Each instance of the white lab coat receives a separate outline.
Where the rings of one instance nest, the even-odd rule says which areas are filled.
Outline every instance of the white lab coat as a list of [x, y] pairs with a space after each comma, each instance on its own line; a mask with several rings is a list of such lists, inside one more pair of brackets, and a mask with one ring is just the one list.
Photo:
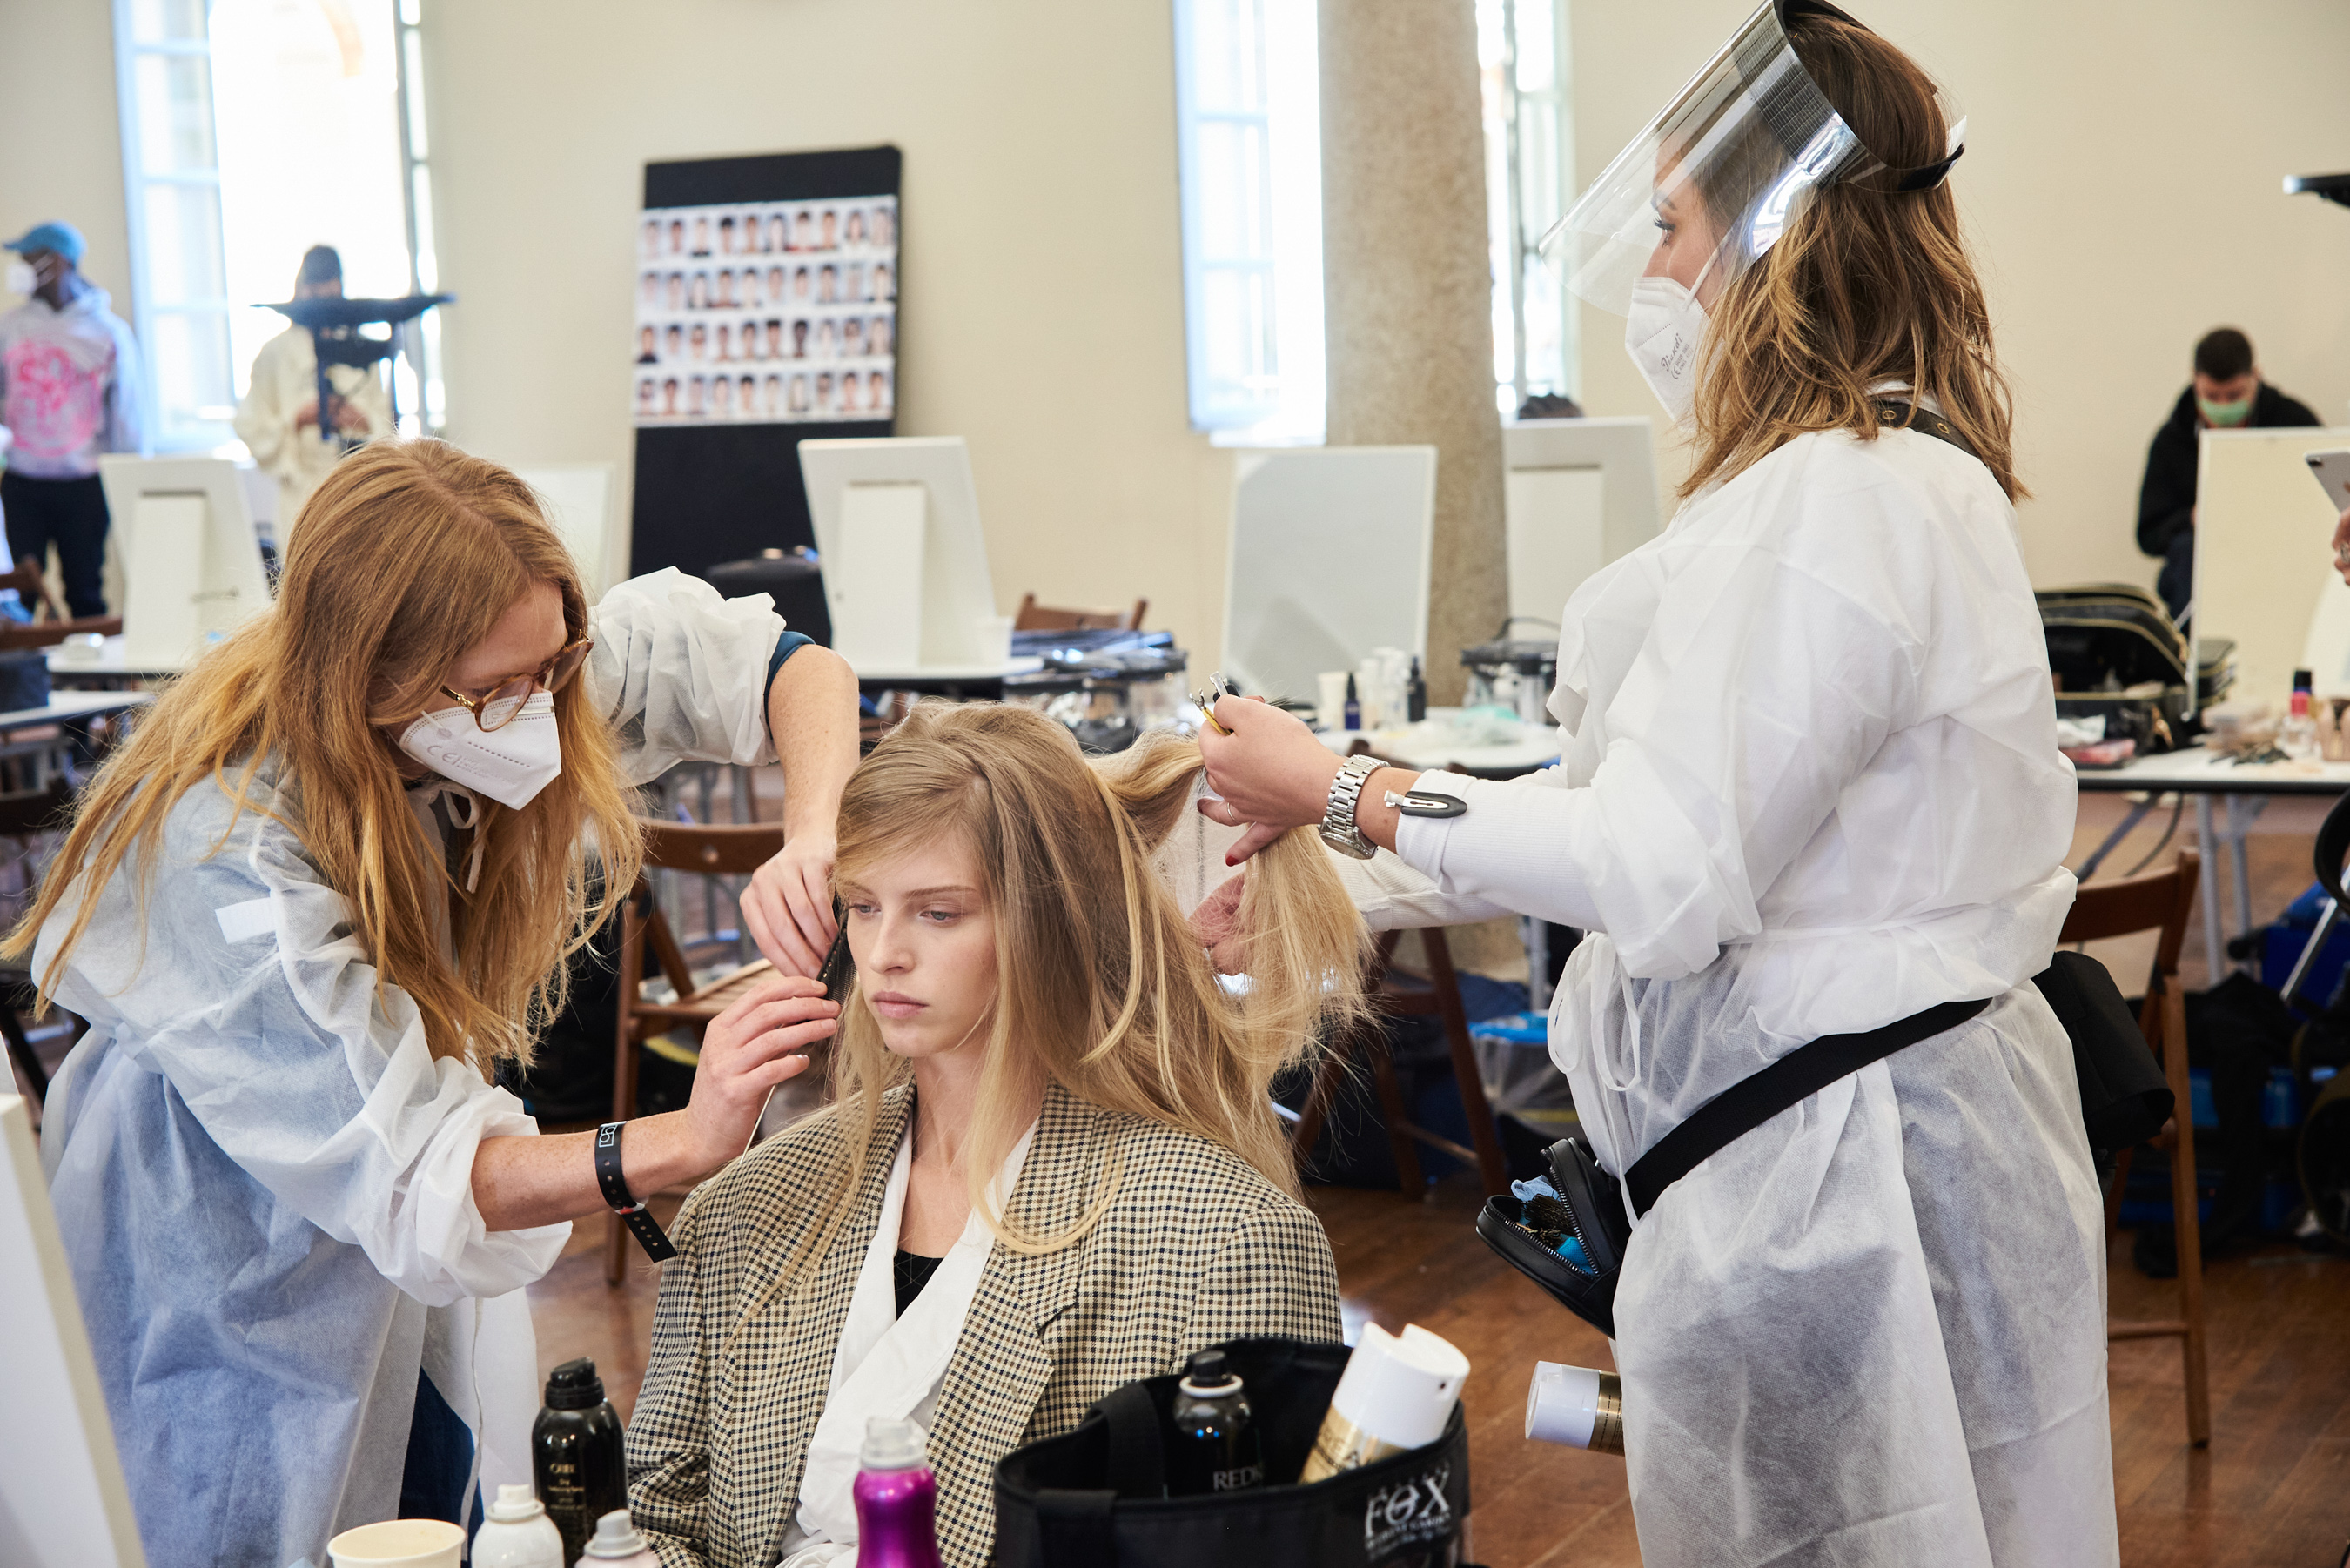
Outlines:
[[[252, 365], [248, 390], [237, 408], [233, 425], [258, 467], [276, 479], [278, 502], [274, 532], [280, 549], [288, 538], [301, 506], [344, 453], [343, 441], [323, 441], [317, 423], [297, 429], [296, 413], [317, 397], [316, 348], [308, 329], [292, 326], [263, 344]], [[328, 367], [330, 385], [367, 421], [360, 429], [341, 433], [357, 441], [392, 434], [392, 412], [380, 368]]]
[[[902, 1319], [896, 1312], [894, 1262], [910, 1178], [914, 1130], [910, 1116], [894, 1158], [875, 1233], [868, 1248], [833, 1359], [827, 1403], [808, 1442], [796, 1511], [779, 1548], [781, 1568], [854, 1568], [858, 1533], [852, 1491], [868, 1423], [875, 1417], [911, 1420], [928, 1436], [942, 1386], [994, 1244], [993, 1234], [976, 1211]], [[1014, 1189], [1036, 1133], [1033, 1123], [1007, 1158], [991, 1192], [998, 1208]]]
[[1432, 774], [1419, 786], [1464, 797], [1464, 817], [1404, 821], [1399, 852], [1347, 872], [1375, 925], [1405, 927], [1528, 912], [1586, 929], [1552, 1009], [1552, 1046], [1602, 1164], [1618, 1174], [1703, 1103], [1814, 1037], [1873, 1028], [1953, 999], [1998, 998], [1979, 1018], [1821, 1090], [1677, 1182], [1637, 1227], [1616, 1300], [1631, 1493], [1648, 1564], [2084, 1565], [2117, 1561], [2106, 1405], [2102, 1218], [2064, 1034], [2028, 981], [2046, 965], [2070, 900], [2074, 779], [2056, 748], [2045, 647], [2006, 500], [1982, 465], [1926, 434], [1806, 434], [1687, 504], [1659, 537], [1586, 580], [1566, 606], [1552, 711], [1562, 722], [1560, 765], [1507, 785]]
[[[529, 1480], [527, 1431], [537, 1406], [536, 1345], [522, 1288], [554, 1263], [569, 1225], [489, 1232], [472, 1197], [471, 1166], [482, 1137], [536, 1134], [519, 1101], [465, 1063], [431, 1057], [414, 1003], [379, 981], [349, 934], [345, 898], [321, 882], [294, 831], [256, 808], [231, 826], [227, 794], [203, 784], [172, 810], [142, 912], [130, 887], [135, 855], [99, 895], [91, 923], [56, 986], [59, 1002], [91, 1023], [51, 1085], [42, 1151], [149, 1559], [156, 1563], [322, 1564], [333, 1532], [395, 1514], [420, 1368], [473, 1432], [482, 1485]], [[596, 647], [583, 675], [591, 701], [619, 731], [629, 778], [645, 783], [681, 756], [748, 763], [773, 760], [763, 721], [768, 662], [784, 627], [764, 595], [728, 602], [702, 582], [667, 570], [617, 586], [593, 613]], [[299, 787], [272, 774], [255, 789], [255, 805], [300, 822]], [[78, 887], [42, 930], [34, 962], [44, 974], [86, 888]], [[445, 844], [445, 819], [434, 810], [427, 836]]]

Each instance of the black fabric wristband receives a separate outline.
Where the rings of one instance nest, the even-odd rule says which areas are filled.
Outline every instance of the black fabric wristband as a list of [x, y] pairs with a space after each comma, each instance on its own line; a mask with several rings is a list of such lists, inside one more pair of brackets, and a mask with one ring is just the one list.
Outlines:
[[630, 1195], [623, 1176], [620, 1146], [625, 1122], [604, 1123], [598, 1130], [594, 1147], [594, 1168], [603, 1199], [641, 1244], [649, 1258], [657, 1263], [677, 1257], [676, 1249], [644, 1204]]

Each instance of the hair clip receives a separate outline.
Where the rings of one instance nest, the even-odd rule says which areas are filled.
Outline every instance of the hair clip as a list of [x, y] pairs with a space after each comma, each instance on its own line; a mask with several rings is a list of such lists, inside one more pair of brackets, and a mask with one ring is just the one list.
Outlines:
[[1437, 792], [1414, 789], [1400, 793], [1390, 791], [1384, 793], [1384, 805], [1408, 816], [1438, 819], [1458, 817], [1466, 814], [1467, 803], [1459, 797]]
[[1214, 712], [1215, 703], [1223, 697], [1234, 695], [1225, 676], [1220, 671], [1211, 675], [1211, 691], [1205, 693], [1194, 691], [1191, 695], [1191, 701], [1200, 709], [1206, 722], [1220, 734], [1230, 736], [1234, 732], [1216, 719]]

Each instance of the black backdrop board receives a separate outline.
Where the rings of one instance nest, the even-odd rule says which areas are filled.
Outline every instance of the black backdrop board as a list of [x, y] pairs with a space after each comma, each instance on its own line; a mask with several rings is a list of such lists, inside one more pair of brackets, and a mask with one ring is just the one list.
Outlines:
[[[894, 435], [894, 400], [886, 417], [803, 422], [658, 425], [640, 422], [637, 431], [632, 513], [631, 570], [640, 574], [673, 566], [692, 574], [768, 549], [815, 544], [797, 452], [799, 441]], [[902, 153], [891, 146], [847, 150], [654, 163], [645, 166], [644, 207], [653, 209], [898, 196]], [[828, 643], [829, 626], [801, 624], [795, 628]]]

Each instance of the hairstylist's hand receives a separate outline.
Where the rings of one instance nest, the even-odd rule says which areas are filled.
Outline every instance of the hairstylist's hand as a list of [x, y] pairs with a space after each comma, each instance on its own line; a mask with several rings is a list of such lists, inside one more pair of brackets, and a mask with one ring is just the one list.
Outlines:
[[837, 934], [830, 883], [837, 846], [831, 835], [803, 830], [788, 841], [784, 849], [754, 872], [740, 900], [747, 929], [762, 954], [783, 973], [813, 977], [817, 974]]
[[2334, 537], [2334, 565], [2345, 581], [2350, 583], [2350, 508], [2341, 514]]
[[691, 1147], [702, 1169], [714, 1170], [741, 1154], [750, 1138], [772, 1088], [806, 1070], [810, 1059], [801, 1053], [836, 1033], [839, 1004], [827, 1000], [814, 979], [792, 975], [771, 980], [754, 987], [707, 1025], [686, 1116]]
[[1325, 815], [1330, 787], [1341, 763], [1297, 718], [1259, 701], [1226, 697], [1217, 701], [1213, 717], [1232, 733], [1220, 735], [1212, 726], [1202, 729], [1200, 740], [1208, 783], [1221, 799], [1202, 799], [1199, 809], [1211, 819], [1227, 826], [1247, 826], [1248, 831], [1227, 854], [1228, 864], [1240, 864], [1290, 828], [1318, 824]]
[[1245, 873], [1232, 876], [1207, 896], [1192, 913], [1191, 923], [1195, 940], [1207, 951], [1212, 965], [1222, 974], [1245, 973], [1245, 946], [1240, 923], [1240, 907], [1245, 889]]

